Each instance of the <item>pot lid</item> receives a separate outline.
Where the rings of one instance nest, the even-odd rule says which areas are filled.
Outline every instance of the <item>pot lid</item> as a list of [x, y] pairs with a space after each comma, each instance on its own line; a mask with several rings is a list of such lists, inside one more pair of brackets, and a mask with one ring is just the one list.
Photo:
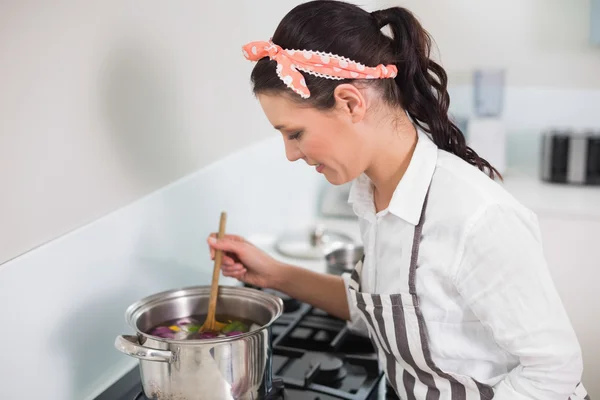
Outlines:
[[323, 259], [329, 248], [342, 244], [354, 243], [352, 238], [342, 233], [329, 230], [322, 225], [318, 225], [311, 229], [288, 232], [282, 235], [275, 244], [276, 250], [283, 255], [294, 258], [307, 259]]

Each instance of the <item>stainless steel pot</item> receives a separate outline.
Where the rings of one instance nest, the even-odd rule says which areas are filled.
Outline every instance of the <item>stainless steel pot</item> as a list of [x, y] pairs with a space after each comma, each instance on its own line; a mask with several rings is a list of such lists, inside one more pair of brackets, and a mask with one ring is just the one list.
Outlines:
[[328, 273], [336, 275], [341, 275], [344, 273], [351, 273], [358, 262], [363, 257], [364, 251], [363, 246], [355, 244], [342, 244], [332, 249], [325, 254], [325, 259]]
[[180, 340], [159, 338], [145, 333], [155, 326], [172, 319], [185, 317], [195, 314], [206, 314], [211, 287], [203, 286], [167, 291], [150, 296], [131, 305], [126, 311], [126, 320], [137, 334], [117, 336], [114, 346], [123, 353], [139, 359], [143, 390], [148, 398], [160, 400], [240, 400], [263, 398], [271, 390], [272, 340], [271, 325], [283, 313], [283, 302], [279, 297], [256, 289], [241, 287], [220, 287], [216, 314], [250, 320], [261, 326], [259, 329], [233, 337], [198, 340]]

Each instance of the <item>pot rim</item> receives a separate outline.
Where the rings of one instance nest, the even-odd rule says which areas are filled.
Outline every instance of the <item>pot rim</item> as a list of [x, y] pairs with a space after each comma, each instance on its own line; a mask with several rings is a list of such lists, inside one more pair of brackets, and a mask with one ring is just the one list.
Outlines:
[[153, 294], [145, 297], [130, 305], [125, 312], [125, 319], [127, 324], [135, 331], [138, 336], [142, 336], [146, 338], [170, 344], [186, 345], [211, 344], [233, 341], [254, 335], [270, 327], [283, 313], [283, 300], [278, 296], [257, 289], [239, 286], [223, 286], [219, 285], [219, 294], [244, 296], [247, 295], [257, 296], [267, 303], [272, 305], [275, 311], [268, 322], [256, 330], [229, 337], [222, 337], [206, 339], [170, 339], [151, 335], [138, 329], [135, 323], [137, 320], [136, 316], [142, 315], [144, 311], [161, 302], [182, 297], [202, 295], [203, 294], [209, 295], [211, 286], [207, 285], [194, 286], [171, 289]]

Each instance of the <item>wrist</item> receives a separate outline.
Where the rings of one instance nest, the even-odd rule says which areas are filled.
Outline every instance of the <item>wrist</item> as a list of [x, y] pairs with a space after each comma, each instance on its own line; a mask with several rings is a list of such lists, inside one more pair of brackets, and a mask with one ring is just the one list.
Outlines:
[[289, 276], [293, 267], [290, 265], [277, 261], [273, 268], [273, 274], [271, 278], [271, 282], [270, 287], [278, 291], [285, 292], [287, 286], [287, 282], [289, 282]]

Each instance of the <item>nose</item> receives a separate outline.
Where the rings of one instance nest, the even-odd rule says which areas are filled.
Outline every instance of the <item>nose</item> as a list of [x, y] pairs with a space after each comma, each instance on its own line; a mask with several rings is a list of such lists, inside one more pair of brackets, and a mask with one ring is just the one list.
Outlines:
[[297, 145], [293, 142], [286, 140], [284, 144], [285, 148], [286, 157], [290, 162], [294, 162], [302, 158], [303, 156], [302, 152], [299, 149]]

